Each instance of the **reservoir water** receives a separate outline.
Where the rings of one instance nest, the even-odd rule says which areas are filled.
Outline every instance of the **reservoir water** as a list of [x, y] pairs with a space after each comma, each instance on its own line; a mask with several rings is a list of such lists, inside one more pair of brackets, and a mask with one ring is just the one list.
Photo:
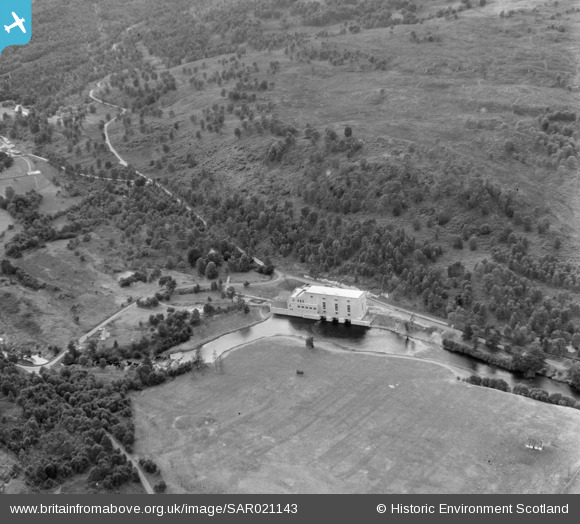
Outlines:
[[[422, 353], [430, 352], [427, 358], [447, 364], [458, 370], [476, 374], [482, 377], [490, 377], [503, 379], [512, 387], [520, 382], [531, 388], [540, 388], [552, 393], [560, 393], [580, 400], [580, 396], [566, 384], [555, 381], [546, 377], [538, 376], [532, 379], [527, 379], [520, 374], [501, 369], [479, 362], [468, 356], [448, 352], [442, 349], [439, 340], [434, 336], [432, 340], [428, 339], [429, 335], [425, 333], [421, 334], [424, 340], [406, 339], [406, 337], [387, 330], [314, 321], [291, 317], [274, 316], [263, 322], [222, 336], [202, 346], [201, 353], [204, 362], [213, 362], [214, 355], [218, 356], [239, 346], [262, 338], [280, 335], [305, 338], [311, 336], [316, 340], [323, 340], [348, 350], [398, 355], [416, 356], [420, 359]], [[172, 354], [172, 358], [184, 361], [194, 358], [195, 352], [184, 351]]]

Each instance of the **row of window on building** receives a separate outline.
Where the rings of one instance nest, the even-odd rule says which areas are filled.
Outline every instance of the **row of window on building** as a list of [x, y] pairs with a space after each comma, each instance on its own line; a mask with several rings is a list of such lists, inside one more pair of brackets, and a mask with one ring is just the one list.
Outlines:
[[[349, 316], [351, 312], [351, 305], [349, 304], [347, 304], [347, 312]], [[326, 302], [323, 301], [322, 305], [323, 307], [323, 311], [326, 312]], [[335, 313], [338, 313], [338, 303], [335, 302]]]

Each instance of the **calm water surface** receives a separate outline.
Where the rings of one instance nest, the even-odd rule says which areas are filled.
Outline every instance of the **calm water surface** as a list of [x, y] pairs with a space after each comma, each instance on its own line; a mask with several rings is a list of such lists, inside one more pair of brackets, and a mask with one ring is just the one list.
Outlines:
[[[436, 341], [430, 342], [416, 341], [386, 330], [333, 324], [290, 317], [274, 316], [264, 322], [234, 332], [220, 337], [202, 346], [201, 354], [205, 362], [213, 362], [214, 355], [220, 355], [240, 345], [266, 337], [278, 335], [304, 337], [313, 336], [315, 340], [324, 340], [352, 350], [412, 356], [424, 349], [437, 349], [436, 360], [451, 365], [456, 368], [485, 377], [502, 378], [512, 387], [520, 382], [530, 387], [541, 388], [551, 393], [557, 392], [580, 400], [580, 395], [576, 393], [566, 384], [557, 382], [545, 377], [536, 377], [532, 379], [526, 379], [522, 375], [497, 368], [479, 362], [468, 356], [451, 353], [442, 349]], [[194, 358], [194, 352], [173, 353], [172, 358], [180, 358], [185, 361]]]

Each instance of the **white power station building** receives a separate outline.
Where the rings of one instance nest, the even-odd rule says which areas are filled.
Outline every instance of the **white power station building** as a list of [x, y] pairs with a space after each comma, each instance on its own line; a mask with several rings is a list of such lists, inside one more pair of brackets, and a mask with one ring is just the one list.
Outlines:
[[362, 325], [370, 325], [370, 321], [363, 319], [367, 312], [367, 305], [366, 292], [360, 290], [311, 285], [306, 285], [295, 289], [284, 307], [272, 306], [272, 313], [299, 317], [317, 320], [327, 320], [342, 323]]

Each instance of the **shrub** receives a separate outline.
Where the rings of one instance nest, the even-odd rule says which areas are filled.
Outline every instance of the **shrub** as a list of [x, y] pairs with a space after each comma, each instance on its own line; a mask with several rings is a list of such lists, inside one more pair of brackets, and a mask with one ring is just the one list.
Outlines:
[[441, 226], [442, 226], [449, 222], [450, 218], [451, 218], [449, 213], [447, 211], [443, 210], [438, 213], [437, 218], [437, 223]]
[[217, 268], [215, 263], [211, 260], [207, 265], [205, 269], [205, 276], [210, 279], [214, 279], [217, 278], [218, 274]]
[[477, 375], [472, 375], [466, 380], [471, 383], [475, 385], [481, 385], [482, 379]]
[[156, 484], [155, 483], [154, 489], [155, 493], [165, 493], [165, 492], [167, 488], [166, 484], [162, 479], [161, 481]]
[[156, 463], [150, 459], [146, 459], [140, 458], [139, 463], [144, 470], [146, 472], [152, 474], [156, 473], [158, 469]]
[[463, 247], [463, 241], [460, 235], [454, 235], [452, 238], [452, 247], [456, 249], [462, 249]]

